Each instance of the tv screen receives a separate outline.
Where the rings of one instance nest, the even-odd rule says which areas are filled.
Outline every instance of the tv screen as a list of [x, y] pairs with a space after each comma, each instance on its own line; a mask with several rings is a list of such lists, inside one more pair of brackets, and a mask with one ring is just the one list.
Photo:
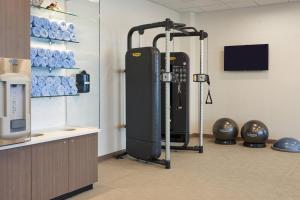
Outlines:
[[227, 71], [247, 71], [264, 70], [268, 70], [269, 66], [269, 45], [267, 44], [259, 44], [257, 45], [253, 45], [231, 46], [225, 46], [224, 49], [224, 70]]

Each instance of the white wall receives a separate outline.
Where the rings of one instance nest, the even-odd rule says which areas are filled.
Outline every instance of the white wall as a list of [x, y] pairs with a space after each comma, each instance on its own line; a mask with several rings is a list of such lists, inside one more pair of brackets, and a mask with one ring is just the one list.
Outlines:
[[[180, 50], [178, 51], [185, 52], [189, 55], [190, 59], [190, 77], [194, 74], [199, 73], [200, 69], [199, 62], [200, 64], [199, 56], [197, 53], [197, 48], [200, 46], [199, 37], [187, 37], [185, 38], [180, 38]], [[199, 119], [198, 121], [199, 112], [197, 112], [199, 108], [199, 103], [198, 99], [199, 91], [199, 84], [192, 81], [192, 77], [190, 78], [190, 116], [189, 115], [190, 123], [190, 133], [197, 133], [199, 128]], [[181, 22], [186, 24], [188, 26], [192, 26], [200, 30], [200, 27], [197, 26], [197, 14], [193, 13], [182, 13], [180, 17], [181, 17]]]
[[[54, 129], [65, 127], [66, 123], [66, 107], [65, 100], [62, 96], [58, 98], [35, 98], [31, 99], [31, 128], [33, 132], [39, 131], [43, 130]], [[47, 41], [42, 40], [33, 38], [31, 38], [31, 47], [38, 47], [47, 49], [58, 50], [66, 50], [66, 46], [65, 43], [60, 43], [62, 42], [51, 44]], [[42, 10], [34, 8], [31, 8], [31, 15], [48, 18], [52, 20], [62, 21], [66, 21], [65, 15], [60, 14], [53, 12], [46, 12]], [[32, 68], [32, 74], [39, 76], [65, 76], [65, 70], [54, 70], [50, 74], [48, 70], [37, 68]], [[65, 8], [64, 5], [65, 5], [63, 0], [60, 0], [59, 2], [63, 10]], [[43, 6], [50, 4], [50, 0], [44, 2]]]
[[[270, 130], [270, 138], [277, 139], [281, 137], [290, 136], [300, 139], [300, 125], [299, 121], [300, 117], [300, 80], [299, 76], [300, 72], [300, 50], [299, 52], [300, 42], [300, 3], [294, 3], [292, 4], [283, 4], [258, 8], [241, 9], [203, 14], [198, 15], [198, 26], [204, 28], [209, 34], [209, 51], [208, 49], [210, 71], [212, 82], [212, 89], [214, 100], [214, 105], [206, 107], [206, 133], [211, 133], [211, 127], [215, 120], [222, 117], [229, 117], [237, 121], [240, 126], [247, 121], [254, 119], [260, 120], [267, 124]], [[268, 43], [270, 47], [270, 70], [266, 72], [223, 72], [223, 48], [227, 45], [254, 44], [257, 43]]]
[[[41, 16], [53, 20], [62, 20], [70, 23], [74, 23], [76, 29], [77, 39], [80, 43], [68, 43], [58, 42], [51, 45], [47, 42], [35, 39], [31, 39], [31, 47], [41, 47], [56, 50], [71, 50], [75, 53], [76, 67], [81, 69], [79, 70], [55, 70], [49, 73], [48, 70], [36, 68], [32, 69], [32, 74], [36, 75], [51, 76], [73, 76], [85, 69], [91, 76], [91, 88], [89, 93], [74, 97], [40, 98], [36, 98], [31, 100], [32, 124], [32, 132], [43, 131], [50, 129], [59, 129], [68, 126], [77, 126], [100, 127], [99, 104], [100, 100], [99, 87], [100, 77], [99, 73], [100, 69], [99, 64], [99, 3], [85, 0], [68, 1], [64, 0], [60, 0], [59, 6], [71, 13], [77, 14], [79, 16], [74, 16], [66, 15], [54, 12], [46, 12], [43, 10], [31, 8], [31, 15]], [[50, 5], [50, 0], [46, 0], [42, 6]]]
[[72, 50], [75, 54], [78, 66], [81, 70], [71, 70], [67, 71], [67, 76], [72, 76], [84, 70], [90, 75], [90, 92], [82, 94], [78, 97], [74, 98], [70, 97], [67, 98], [67, 125], [72, 126], [100, 127], [100, 56], [99, 58], [100, 51], [99, 44], [100, 36], [99, 2], [95, 2], [84, 0], [77, 0], [75, 1], [66, 1], [68, 10], [78, 14], [78, 17], [67, 16], [67, 20], [75, 24], [78, 37], [79, 44], [68, 44], [68, 49]]
[[[119, 72], [125, 69], [125, 55], [127, 47], [127, 34], [130, 28], [137, 25], [161, 21], [168, 17], [174, 20], [179, 20], [179, 14], [173, 11], [158, 5], [149, 2], [145, 0], [100, 0], [100, 30], [100, 46], [101, 88], [101, 101], [100, 105], [101, 115], [101, 121], [100, 125], [102, 130], [100, 137], [99, 150], [100, 155], [108, 154], [125, 148], [125, 131], [119, 128], [122, 122], [123, 107], [122, 104], [122, 92], [123, 86], [122, 82], [124, 75]], [[142, 38], [142, 45], [152, 46], [153, 37], [158, 33], [164, 31], [160, 29], [161, 30], [147, 32]], [[133, 42], [137, 45], [137, 39]]]

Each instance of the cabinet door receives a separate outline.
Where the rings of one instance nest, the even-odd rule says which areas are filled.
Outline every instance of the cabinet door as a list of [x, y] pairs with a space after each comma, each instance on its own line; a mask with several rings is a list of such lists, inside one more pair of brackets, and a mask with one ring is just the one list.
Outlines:
[[25, 147], [23, 148], [16, 148], [16, 149], [0, 151], [0, 195], [1, 193], [0, 199], [11, 200], [31, 200], [31, 147]]
[[69, 192], [73, 191], [97, 182], [98, 178], [97, 156], [97, 152], [98, 134], [92, 134], [90, 135], [73, 138], [69, 140]]
[[32, 146], [32, 200], [47, 200], [68, 193], [68, 140], [62, 140], [58, 141], [40, 144]]
[[0, 0], [0, 31], [1, 29], [0, 38], [0, 57], [17, 58], [30, 59], [30, 16], [30, 0]]

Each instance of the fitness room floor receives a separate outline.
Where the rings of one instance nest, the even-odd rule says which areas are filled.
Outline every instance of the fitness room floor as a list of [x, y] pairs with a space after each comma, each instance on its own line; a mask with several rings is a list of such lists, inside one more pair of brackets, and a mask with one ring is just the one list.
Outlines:
[[[114, 159], [110, 159], [99, 163], [99, 183], [95, 184], [94, 190], [74, 198], [74, 200], [184, 200], [277, 200], [300, 200], [300, 158], [298, 154], [278, 152], [271, 149], [270, 145], [264, 149], [254, 149], [243, 147], [241, 143], [231, 146], [223, 146], [214, 144], [211, 139], [206, 139], [205, 148], [205, 153], [201, 155], [194, 152], [172, 152], [172, 170], [167, 170], [155, 165], [141, 163], [131, 159], [118, 160]], [[198, 138], [193, 138], [193, 143], [196, 144]]]

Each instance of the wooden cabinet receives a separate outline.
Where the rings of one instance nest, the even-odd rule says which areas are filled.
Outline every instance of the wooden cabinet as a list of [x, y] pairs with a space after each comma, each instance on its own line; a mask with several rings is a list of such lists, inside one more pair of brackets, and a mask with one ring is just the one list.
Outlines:
[[98, 178], [97, 155], [98, 133], [93, 134], [45, 143], [38, 144], [26, 147], [22, 147], [9, 150], [0, 151], [0, 199], [11, 200], [49, 200], [85, 187], [94, 184]]
[[91, 135], [83, 136], [69, 139], [69, 192], [73, 191], [97, 182], [98, 177], [97, 160], [97, 140], [98, 142], [97, 134], [93, 134]]
[[0, 199], [13, 200], [31, 200], [31, 147], [26, 147], [24, 148], [18, 148], [4, 151], [0, 151]]
[[30, 59], [30, 6], [30, 0], [0, 0], [0, 31], [1, 29], [0, 36], [0, 57], [19, 58]]
[[32, 146], [32, 200], [45, 200], [60, 196], [68, 192], [68, 140], [62, 140], [58, 141], [40, 144]]
[[77, 137], [69, 139], [46, 143], [32, 146], [32, 200], [45, 200], [60, 196], [92, 184], [97, 182], [98, 177], [97, 168], [97, 140], [98, 142], [97, 133], [89, 135]]

